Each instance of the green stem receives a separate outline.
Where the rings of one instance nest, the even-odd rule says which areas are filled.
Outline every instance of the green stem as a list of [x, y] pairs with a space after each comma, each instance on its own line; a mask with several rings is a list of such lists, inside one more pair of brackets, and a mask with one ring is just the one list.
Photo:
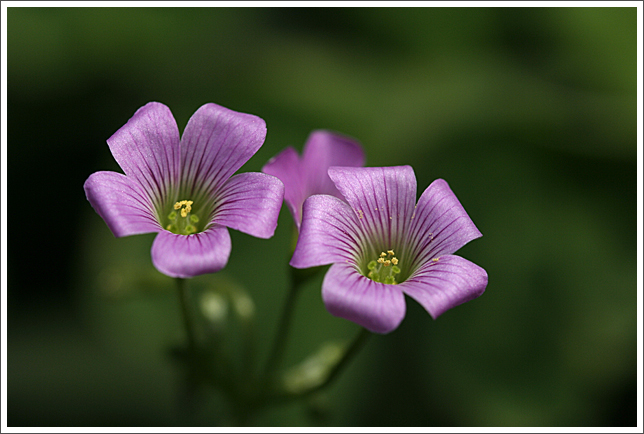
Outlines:
[[294, 310], [295, 302], [303, 279], [298, 278], [298, 274], [291, 267], [291, 279], [290, 286], [286, 301], [278, 327], [271, 352], [264, 371], [265, 377], [269, 377], [281, 361], [288, 337], [289, 330]]
[[178, 291], [184, 324], [186, 331], [189, 351], [194, 352], [196, 349], [196, 344], [195, 331], [193, 319], [190, 313], [190, 294], [187, 288], [186, 279], [176, 278], [178, 289]]
[[193, 318], [190, 312], [190, 295], [186, 283], [186, 279], [176, 278], [179, 299], [184, 325], [186, 331], [188, 344], [187, 353], [189, 368], [185, 377], [185, 382], [182, 386], [179, 397], [180, 413], [180, 417], [183, 423], [190, 423], [195, 415], [197, 405], [198, 383], [198, 370], [193, 367], [197, 365], [197, 351]]

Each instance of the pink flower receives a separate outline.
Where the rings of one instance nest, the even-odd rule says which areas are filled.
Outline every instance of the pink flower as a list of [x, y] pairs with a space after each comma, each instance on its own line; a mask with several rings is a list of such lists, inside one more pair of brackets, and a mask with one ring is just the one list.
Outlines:
[[126, 174], [105, 171], [92, 174], [84, 184], [87, 199], [116, 237], [153, 232], [159, 233], [153, 243], [151, 253], [153, 263], [160, 272], [173, 277], [185, 278], [221, 270], [227, 263], [231, 250], [231, 240], [227, 228], [232, 228], [260, 238], [269, 238], [274, 234], [284, 191], [283, 184], [277, 178], [261, 173], [243, 173], [232, 176], [263, 144], [266, 133], [265, 122], [259, 117], [230, 110], [212, 103], [203, 105], [190, 119], [181, 138], [173, 115], [165, 105], [151, 102], [139, 109], [130, 120], [107, 141], [113, 156]]
[[327, 172], [346, 202], [330, 195], [313, 195], [304, 202], [302, 223], [297, 245], [290, 263], [295, 268], [305, 268], [332, 264], [323, 281], [322, 296], [325, 306], [331, 314], [350, 320], [376, 333], [387, 333], [397, 328], [406, 313], [405, 293], [419, 302], [433, 318], [456, 306], [480, 296], [487, 286], [488, 278], [485, 270], [469, 261], [453, 254], [465, 244], [481, 235], [446, 182], [440, 179], [433, 182], [423, 193], [416, 204], [416, 178], [411, 166], [370, 168], [332, 167]]

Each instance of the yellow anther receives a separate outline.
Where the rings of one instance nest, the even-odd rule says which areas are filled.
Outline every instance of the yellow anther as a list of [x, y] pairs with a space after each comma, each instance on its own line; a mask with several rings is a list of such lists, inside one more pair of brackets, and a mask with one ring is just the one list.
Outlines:
[[384, 266], [386, 267], [390, 265], [391, 265], [391, 261], [389, 260], [385, 260], [383, 263]]
[[397, 265], [399, 261], [398, 260], [396, 257], [393, 257], [391, 260], [391, 262], [393, 265]]
[[384, 264], [385, 262], [385, 260], [381, 257], [379, 258], [378, 258], [377, 262], [381, 264]]
[[439, 258], [433, 258], [432, 261], [434, 262], [438, 262], [439, 260]]
[[388, 250], [387, 252], [390, 256], [394, 256], [394, 254], [395, 254], [393, 250]]
[[387, 256], [385, 252], [382, 252], [380, 255], [380, 257], [384, 257], [383, 258]]
[[174, 209], [177, 210], [181, 209], [181, 216], [185, 218], [190, 211], [191, 213], [191, 206], [194, 202], [190, 200], [183, 200], [176, 202], [173, 206]]

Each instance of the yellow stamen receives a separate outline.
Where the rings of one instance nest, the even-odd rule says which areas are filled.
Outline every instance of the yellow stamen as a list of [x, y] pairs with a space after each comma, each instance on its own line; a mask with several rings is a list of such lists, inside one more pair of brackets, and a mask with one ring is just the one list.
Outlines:
[[381, 257], [379, 258], [378, 258], [377, 262], [381, 264], [384, 264], [385, 260]]
[[387, 252], [390, 256], [394, 256], [394, 254], [395, 254], [393, 250], [388, 250]]
[[[190, 200], [180, 200], [173, 204], [173, 210], [168, 215], [169, 224], [166, 226], [168, 230], [176, 234], [187, 235], [193, 234], [199, 232], [195, 224], [200, 221], [199, 216], [191, 214], [192, 208], [194, 201]], [[177, 209], [180, 213], [176, 213]]]
[[385, 260], [383, 264], [386, 267], [390, 265], [391, 265], [391, 261], [389, 260]]
[[185, 218], [190, 213], [192, 208], [191, 207], [194, 202], [191, 200], [183, 200], [176, 202], [173, 206], [174, 209], [177, 210], [181, 209], [181, 216]]
[[393, 257], [391, 260], [391, 262], [393, 265], [397, 265], [399, 261], [398, 260], [396, 257]]

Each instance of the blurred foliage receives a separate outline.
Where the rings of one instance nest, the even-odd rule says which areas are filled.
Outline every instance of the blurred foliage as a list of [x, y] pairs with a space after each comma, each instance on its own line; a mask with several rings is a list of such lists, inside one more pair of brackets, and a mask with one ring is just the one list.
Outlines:
[[[265, 144], [242, 170], [255, 171], [287, 145], [300, 149], [312, 129], [332, 129], [355, 137], [364, 144], [370, 166], [411, 164], [417, 173], [419, 193], [438, 177], [446, 179], [484, 236], [461, 249], [459, 254], [487, 269], [490, 283], [484, 295], [433, 320], [410, 298], [405, 319], [395, 333], [374, 337], [333, 386], [303, 403], [276, 406], [247, 422], [254, 425], [407, 426], [629, 426], [636, 425], [636, 129], [636, 8], [16, 8], [7, 11], [8, 225], [8, 426], [103, 426], [232, 425], [227, 401], [218, 393], [205, 393], [203, 402], [188, 419], [176, 402], [182, 378], [168, 351], [185, 339], [173, 280], [155, 271], [148, 254], [154, 235], [115, 239], [85, 199], [82, 184], [94, 170], [119, 170], [105, 142], [139, 107], [154, 99], [170, 106], [182, 131], [191, 114], [206, 101], [263, 117], [269, 126]], [[231, 230], [233, 249], [228, 266], [218, 275], [197, 277], [190, 282], [206, 318], [215, 319], [230, 352], [238, 339], [252, 339], [263, 363], [286, 295], [291, 228], [290, 216], [284, 207], [275, 237], [262, 241]], [[320, 298], [321, 275], [307, 285], [299, 300], [284, 367], [297, 365], [326, 341], [351, 338], [358, 327], [328, 314]], [[244, 291], [254, 300], [256, 329], [249, 335], [226, 315], [227, 307], [217, 295], [226, 289]], [[13, 211], [29, 193], [31, 213]]]

